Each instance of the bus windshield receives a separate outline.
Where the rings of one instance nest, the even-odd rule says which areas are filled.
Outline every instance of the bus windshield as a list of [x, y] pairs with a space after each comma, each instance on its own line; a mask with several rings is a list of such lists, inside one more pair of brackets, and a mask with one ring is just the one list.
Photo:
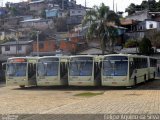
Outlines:
[[59, 65], [59, 61], [51, 61], [53, 62], [47, 61], [42, 61], [44, 62], [39, 62], [37, 68], [38, 77], [39, 76], [57, 76], [58, 75]]
[[69, 71], [71, 76], [91, 76], [92, 75], [93, 61], [91, 57], [90, 59], [82, 58], [84, 59], [80, 58], [79, 59], [75, 58], [77, 59], [72, 59], [70, 63], [70, 70]]
[[14, 77], [19, 77], [26, 76], [27, 63], [8, 63], [7, 66], [7, 71], [6, 72], [7, 76], [13, 77], [16, 76]]
[[103, 75], [106, 76], [127, 76], [128, 70], [128, 58], [124, 56], [114, 56], [110, 57], [106, 57], [104, 60], [103, 65]]

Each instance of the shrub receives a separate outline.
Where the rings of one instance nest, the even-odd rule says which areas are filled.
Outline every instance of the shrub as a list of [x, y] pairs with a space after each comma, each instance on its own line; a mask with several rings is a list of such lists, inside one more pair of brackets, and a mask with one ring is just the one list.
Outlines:
[[145, 37], [144, 37], [140, 43], [139, 46], [139, 50], [140, 54], [146, 55], [150, 55], [154, 53], [154, 51], [152, 47], [152, 45], [150, 39], [149, 39]]
[[137, 41], [133, 40], [128, 40], [125, 44], [124, 48], [125, 47], [126, 48], [130, 48], [139, 46], [139, 43]]

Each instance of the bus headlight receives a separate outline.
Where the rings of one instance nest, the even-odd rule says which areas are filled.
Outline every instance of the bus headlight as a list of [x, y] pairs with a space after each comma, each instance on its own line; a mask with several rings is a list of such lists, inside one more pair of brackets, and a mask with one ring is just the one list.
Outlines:
[[126, 77], [122, 79], [122, 81], [126, 81], [127, 79], [127, 77]]

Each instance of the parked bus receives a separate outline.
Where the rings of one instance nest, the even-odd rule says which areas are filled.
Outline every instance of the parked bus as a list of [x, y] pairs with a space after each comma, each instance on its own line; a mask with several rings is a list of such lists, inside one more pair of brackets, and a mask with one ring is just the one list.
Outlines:
[[101, 84], [100, 73], [99, 61], [100, 61], [98, 56], [86, 55], [82, 55], [78, 56], [74, 56], [70, 57], [69, 63], [68, 78], [69, 85], [74, 86], [97, 86]]
[[58, 57], [59, 56], [55, 57], [42, 57], [38, 59], [37, 68], [37, 85], [40, 86], [47, 86], [62, 85], [66, 85], [68, 84], [67, 73], [67, 61], [68, 57], [63, 57], [65, 56]]
[[101, 72], [102, 80], [102, 85], [105, 86], [133, 86], [139, 83], [141, 83], [146, 81], [151, 78], [149, 78], [149, 67], [148, 60], [150, 60], [147, 56], [133, 55], [118, 54], [114, 54], [112, 55], [108, 55], [104, 56], [103, 60], [102, 61], [102, 74]]
[[14, 58], [10, 58], [7, 60], [6, 67], [6, 85], [10, 85], [23, 87], [28, 86], [36, 86], [36, 70], [35, 72], [36, 64], [36, 58], [30, 57], [12, 57]]

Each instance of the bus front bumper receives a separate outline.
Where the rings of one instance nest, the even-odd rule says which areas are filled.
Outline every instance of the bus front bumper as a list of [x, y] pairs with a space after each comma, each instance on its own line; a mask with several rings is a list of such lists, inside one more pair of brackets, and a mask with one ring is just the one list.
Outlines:
[[24, 77], [18, 77], [14, 78], [6, 78], [6, 85], [9, 86], [28, 86], [29, 84], [28, 80]]
[[125, 87], [129, 86], [133, 86], [132, 85], [129, 81], [129, 79], [128, 81], [126, 76], [121, 77], [123, 76], [118, 76], [114, 77], [116, 76], [112, 77], [104, 77], [103, 75], [102, 80], [102, 86], [125, 86], [123, 87], [127, 86]]
[[37, 81], [37, 86], [56, 86], [65, 85], [61, 82], [60, 78], [54, 77], [50, 77], [46, 78], [46, 77], [42, 79], [38, 78]]
[[95, 82], [92, 77], [88, 76], [87, 77], [81, 76], [77, 76], [73, 77], [69, 77], [68, 84], [71, 86], [96, 86]]

